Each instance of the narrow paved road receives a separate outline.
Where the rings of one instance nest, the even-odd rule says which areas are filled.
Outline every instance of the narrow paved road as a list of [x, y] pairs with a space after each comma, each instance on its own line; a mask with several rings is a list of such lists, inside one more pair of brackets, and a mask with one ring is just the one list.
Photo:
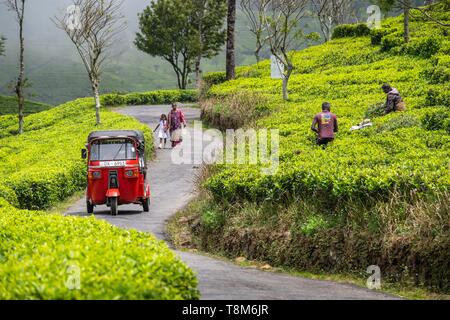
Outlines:
[[[394, 299], [394, 297], [349, 285], [325, 281], [318, 281], [241, 267], [234, 264], [195, 254], [183, 252], [177, 252], [183, 261], [187, 264], [197, 273], [200, 283], [200, 289], [203, 299], [212, 300], [259, 300], [266, 299], [270, 300], [285, 299], [295, 300], [326, 299]], [[164, 232], [166, 223], [169, 218], [188, 203], [193, 197], [193, 181], [197, 170], [195, 165], [173, 165], [171, 159], [171, 150], [162, 150], [157, 152], [156, 159], [149, 164], [149, 179], [152, 190], [152, 202], [149, 213], [141, 213], [141, 207], [136, 205], [124, 206], [119, 207], [119, 215], [114, 217], [110, 215], [107, 206], [94, 208], [96, 217], [103, 219], [119, 227], [130, 228], [152, 233], [162, 240], [167, 240]], [[168, 112], [169, 106], [136, 106], [119, 109], [118, 112], [135, 117], [152, 128], [156, 127], [161, 114]], [[86, 216], [85, 199], [81, 199], [68, 210], [67, 215]], [[188, 120], [199, 119], [199, 109], [183, 108]]]

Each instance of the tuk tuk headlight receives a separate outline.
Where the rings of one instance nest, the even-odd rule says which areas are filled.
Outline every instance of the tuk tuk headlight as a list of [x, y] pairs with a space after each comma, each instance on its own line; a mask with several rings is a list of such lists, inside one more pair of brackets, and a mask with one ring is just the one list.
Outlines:
[[89, 177], [90, 179], [94, 179], [96, 180], [101, 179], [101, 171], [93, 171], [89, 172]]
[[134, 178], [138, 177], [138, 171], [136, 170], [126, 170], [125, 173], [125, 177], [128, 178]]

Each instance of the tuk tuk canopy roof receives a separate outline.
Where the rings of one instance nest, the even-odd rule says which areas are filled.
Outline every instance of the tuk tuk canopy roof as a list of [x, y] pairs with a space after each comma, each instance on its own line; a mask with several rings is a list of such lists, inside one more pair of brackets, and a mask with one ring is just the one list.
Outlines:
[[142, 131], [134, 130], [112, 130], [110, 131], [96, 131], [91, 133], [88, 137], [88, 143], [92, 142], [95, 139], [100, 139], [121, 138], [133, 138], [138, 140], [141, 145], [145, 145], [145, 140], [144, 135]]

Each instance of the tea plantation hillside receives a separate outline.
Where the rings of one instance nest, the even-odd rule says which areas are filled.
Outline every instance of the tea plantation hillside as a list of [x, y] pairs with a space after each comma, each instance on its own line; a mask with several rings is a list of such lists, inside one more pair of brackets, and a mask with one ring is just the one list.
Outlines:
[[[17, 98], [13, 97], [6, 96], [0, 95], [0, 116], [10, 114], [17, 114], [18, 111]], [[53, 107], [53, 106], [47, 104], [29, 101], [26, 101], [24, 109], [24, 114], [26, 115], [44, 111]]]
[[[239, 119], [233, 119], [243, 114], [261, 116], [253, 126], [280, 130], [280, 167], [276, 175], [264, 176], [259, 166], [219, 166], [212, 169], [204, 185], [210, 195], [201, 214], [202, 227], [193, 228], [199, 245], [209, 250], [224, 252], [231, 256], [244, 256], [302, 270], [364, 274], [369, 265], [379, 265], [386, 278], [449, 292], [450, 288], [450, 170], [450, 38], [448, 29], [422, 19], [418, 16], [411, 22], [412, 40], [407, 45], [403, 41], [402, 17], [384, 20], [382, 29], [371, 31], [360, 25], [343, 26], [336, 30], [334, 41], [293, 53], [295, 68], [290, 84], [290, 100], [284, 103], [281, 98], [281, 81], [270, 79], [270, 62], [239, 68], [237, 80], [222, 83], [222, 74], [212, 74], [205, 79], [212, 85], [203, 104], [203, 117], [220, 126], [224, 122], [239, 123]], [[313, 116], [320, 111], [323, 101], [329, 101], [340, 122], [340, 131], [335, 142], [325, 149], [316, 146], [310, 129]], [[387, 82], [398, 89], [406, 100], [407, 112], [380, 116], [379, 108], [386, 98], [380, 86]], [[445, 2], [436, 17], [444, 21], [450, 22], [450, 2]], [[375, 126], [351, 133], [350, 128], [369, 117]], [[249, 101], [244, 96], [256, 97]]]
[[[123, 116], [105, 109], [101, 109], [102, 125], [95, 126], [95, 104], [92, 98], [83, 98], [25, 117], [25, 132], [18, 136], [16, 115], [0, 116], [0, 240], [0, 299], [197, 299], [199, 294], [195, 275], [166, 245], [149, 234], [123, 230], [93, 218], [76, 218], [42, 212], [86, 187], [86, 165], [81, 158], [80, 150], [84, 147], [87, 136], [91, 131], [114, 129], [134, 129], [144, 131], [147, 141], [153, 141], [150, 128], [131, 117]], [[114, 94], [102, 96], [104, 105], [151, 103], [166, 103], [173, 100], [196, 100], [196, 92], [175, 90], [121, 95]], [[148, 143], [148, 154], [152, 152], [153, 143]], [[77, 285], [79, 276], [83, 280]]]

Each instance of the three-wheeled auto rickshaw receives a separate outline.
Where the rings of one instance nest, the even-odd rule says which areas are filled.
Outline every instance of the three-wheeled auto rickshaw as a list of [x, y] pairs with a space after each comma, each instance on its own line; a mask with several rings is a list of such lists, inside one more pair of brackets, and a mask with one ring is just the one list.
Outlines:
[[93, 213], [94, 207], [98, 205], [106, 205], [111, 208], [111, 215], [118, 215], [118, 206], [128, 204], [142, 204], [144, 212], [148, 212], [150, 203], [150, 188], [146, 178], [147, 172], [145, 153], [145, 139], [142, 131], [128, 130], [118, 130], [116, 131], [97, 131], [90, 134], [87, 141], [86, 148], [82, 150], [82, 158], [87, 160], [88, 171], [87, 178], [86, 205], [88, 213]]

